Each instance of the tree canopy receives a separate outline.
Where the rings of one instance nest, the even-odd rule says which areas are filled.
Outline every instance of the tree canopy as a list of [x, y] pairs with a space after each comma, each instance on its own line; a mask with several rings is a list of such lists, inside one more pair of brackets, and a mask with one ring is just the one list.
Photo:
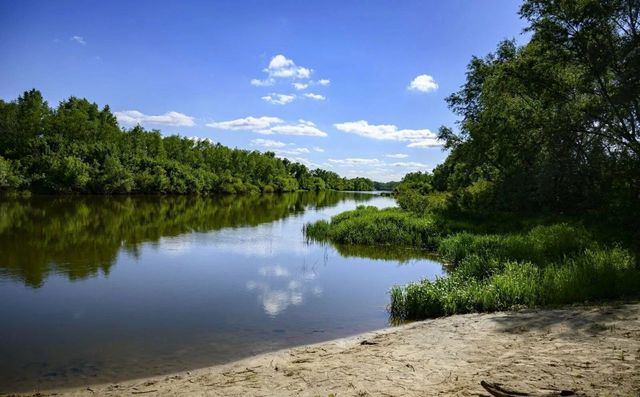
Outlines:
[[517, 46], [514, 41], [502, 41], [494, 52], [484, 57], [473, 57], [468, 66], [466, 81], [460, 90], [447, 98], [448, 105], [460, 118], [457, 128], [441, 127], [439, 134], [450, 154], [444, 163], [435, 168], [427, 189], [422, 183], [420, 190], [450, 192], [450, 205], [469, 210], [501, 210], [521, 212], [543, 211], [570, 212], [601, 211], [628, 219], [640, 219], [640, 9], [640, 3], [633, 0], [526, 0], [519, 13], [527, 21], [531, 39], [526, 45]]

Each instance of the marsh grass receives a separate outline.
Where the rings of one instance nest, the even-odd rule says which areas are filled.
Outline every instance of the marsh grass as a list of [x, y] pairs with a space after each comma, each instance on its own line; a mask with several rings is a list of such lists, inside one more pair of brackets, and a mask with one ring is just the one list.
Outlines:
[[[425, 280], [403, 286], [394, 286], [391, 291], [390, 315], [397, 319], [421, 319], [479, 311], [486, 312], [512, 309], [522, 307], [530, 307], [638, 297], [640, 285], [640, 271], [636, 268], [633, 255], [620, 248], [587, 250], [572, 257], [543, 266], [521, 261], [508, 261], [495, 267], [498, 262], [494, 260], [487, 268], [494, 268], [494, 272], [474, 272], [462, 267], [453, 271], [451, 275], [433, 280]], [[476, 269], [482, 269], [477, 255], [471, 262]]]
[[479, 233], [478, 230], [500, 230], [492, 224], [472, 227], [460, 232], [451, 232], [463, 227], [466, 221], [445, 219], [435, 214], [420, 215], [397, 208], [379, 210], [374, 207], [361, 207], [335, 216], [329, 221], [320, 221], [305, 227], [305, 235], [310, 239], [345, 244], [406, 246], [432, 250], [438, 254], [440, 259], [449, 265], [449, 275], [432, 280], [425, 280], [391, 288], [389, 310], [393, 321], [429, 318], [462, 313], [495, 311], [508, 309], [636, 297], [640, 295], [640, 274], [635, 257], [630, 251], [614, 245], [605, 246], [597, 242], [583, 226], [568, 223], [540, 224], [533, 222], [511, 220], [502, 233]]
[[342, 213], [331, 218], [330, 222], [322, 220], [305, 226], [304, 233], [308, 239], [319, 241], [328, 241], [340, 244], [378, 245], [393, 245], [429, 249], [433, 249], [437, 247], [440, 235], [437, 225], [430, 217], [421, 217], [397, 208], [380, 209], [370, 206], [360, 206], [355, 210]]

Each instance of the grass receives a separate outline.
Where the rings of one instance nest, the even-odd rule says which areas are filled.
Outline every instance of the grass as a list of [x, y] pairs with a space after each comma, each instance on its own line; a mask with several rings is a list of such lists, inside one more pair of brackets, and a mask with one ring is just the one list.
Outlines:
[[379, 209], [375, 207], [360, 206], [355, 210], [345, 212], [335, 216], [328, 222], [323, 220], [305, 226], [304, 233], [307, 238], [318, 241], [328, 241], [340, 244], [376, 245], [390, 245], [432, 249], [436, 248], [440, 237], [437, 225], [430, 217], [419, 217], [397, 208]]
[[[490, 221], [483, 225], [463, 226], [471, 221], [445, 219], [433, 214], [418, 215], [396, 208], [379, 210], [373, 207], [359, 207], [358, 209], [340, 214], [328, 221], [321, 221], [305, 226], [306, 238], [343, 244], [406, 246], [432, 250], [449, 266], [449, 275], [433, 280], [425, 280], [391, 288], [390, 314], [394, 320], [421, 319], [461, 313], [495, 311], [508, 309], [638, 297], [640, 293], [640, 271], [633, 252], [617, 246], [598, 243], [585, 228], [577, 224], [561, 223], [537, 225], [533, 222], [514, 219], [507, 220], [507, 227], [501, 227]], [[486, 233], [487, 230], [500, 230], [495, 233]]]
[[637, 297], [640, 284], [640, 273], [635, 265], [633, 256], [627, 251], [619, 248], [587, 250], [583, 253], [557, 263], [541, 266], [528, 262], [510, 261], [501, 265], [501, 270], [485, 277], [475, 277], [456, 270], [451, 275], [431, 281], [425, 280], [403, 286], [394, 286], [391, 290], [391, 302], [389, 309], [392, 317], [398, 319], [420, 319], [474, 312], [488, 312], [525, 307], [545, 306], [610, 299], [620, 299]]

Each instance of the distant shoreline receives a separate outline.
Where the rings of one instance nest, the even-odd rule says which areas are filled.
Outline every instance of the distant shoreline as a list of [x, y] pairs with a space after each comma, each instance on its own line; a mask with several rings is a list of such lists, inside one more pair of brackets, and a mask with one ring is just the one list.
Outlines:
[[21, 395], [56, 396], [175, 396], [181, 395], [240, 396], [275, 395], [281, 396], [374, 395], [472, 395], [485, 392], [480, 385], [481, 381], [500, 383], [520, 392], [537, 392], [543, 389], [568, 390], [589, 395], [632, 395], [640, 389], [640, 302], [628, 304], [605, 304], [597, 306], [574, 306], [561, 309], [459, 315], [417, 322], [336, 340], [263, 354], [227, 364], [162, 376], [106, 384]]

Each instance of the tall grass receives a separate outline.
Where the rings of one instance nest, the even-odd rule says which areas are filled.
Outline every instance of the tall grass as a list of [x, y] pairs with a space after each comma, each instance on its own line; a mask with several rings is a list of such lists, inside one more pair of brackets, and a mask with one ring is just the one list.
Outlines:
[[[507, 261], [499, 269], [489, 276], [464, 273], [464, 267], [454, 270], [451, 275], [431, 281], [425, 280], [403, 286], [394, 286], [391, 291], [390, 314], [397, 319], [420, 319], [480, 311], [487, 312], [517, 308], [594, 301], [615, 298], [626, 298], [637, 297], [640, 292], [640, 271], [635, 265], [634, 258], [631, 253], [620, 248], [587, 250], [582, 253], [555, 263], [542, 266], [529, 262]], [[478, 268], [478, 256], [472, 263]]]
[[525, 260], [540, 264], [556, 261], [583, 251], [587, 248], [592, 247], [594, 243], [584, 228], [562, 223], [548, 226], [536, 226], [527, 233], [523, 234], [480, 235], [463, 232], [444, 239], [439, 244], [438, 253], [446, 262], [456, 265], [463, 261], [467, 256], [474, 255], [486, 258]]
[[439, 229], [433, 220], [429, 217], [420, 217], [397, 208], [379, 209], [375, 207], [360, 206], [356, 210], [344, 212], [331, 218], [330, 222], [322, 220], [305, 226], [304, 233], [307, 238], [319, 241], [328, 241], [341, 244], [377, 245], [393, 245], [432, 249], [436, 249], [440, 236]]
[[[433, 280], [424, 280], [403, 286], [394, 286], [391, 290], [390, 314], [394, 320], [419, 319], [479, 311], [493, 311], [517, 308], [640, 296], [640, 271], [632, 253], [619, 247], [599, 245], [584, 227], [565, 223], [533, 226], [527, 229], [524, 222], [512, 221], [504, 230], [520, 230], [520, 232], [480, 233], [487, 225], [469, 228], [465, 231], [452, 233], [451, 221], [433, 213], [420, 215], [397, 208], [379, 210], [373, 207], [360, 207], [354, 211], [346, 212], [333, 217], [330, 222], [319, 221], [304, 228], [307, 238], [342, 244], [409, 246], [433, 250], [449, 265], [449, 275]], [[489, 230], [501, 230], [490, 223]], [[465, 225], [464, 221], [456, 221], [456, 226]]]

